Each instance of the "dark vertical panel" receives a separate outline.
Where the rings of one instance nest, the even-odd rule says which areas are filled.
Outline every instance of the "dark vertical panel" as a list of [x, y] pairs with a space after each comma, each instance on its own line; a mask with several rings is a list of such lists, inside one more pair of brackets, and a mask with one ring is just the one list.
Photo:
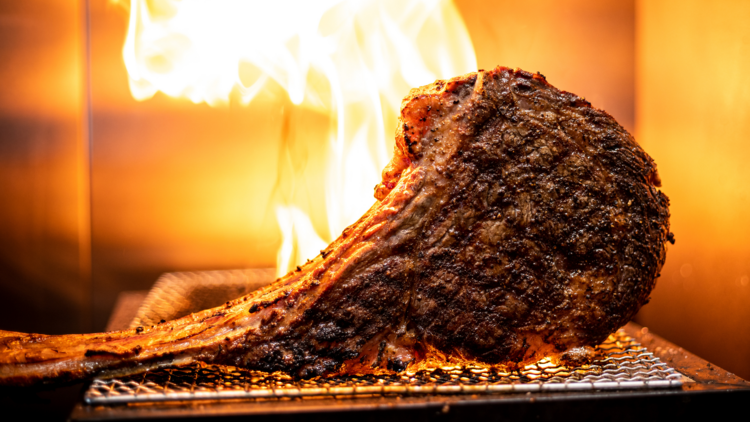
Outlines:
[[56, 333], [83, 331], [87, 329], [85, 310], [89, 307], [89, 290], [80, 277], [79, 240], [80, 98], [80, 10], [78, 1], [36, 1], [4, 2], [0, 4], [0, 157], [0, 329]]

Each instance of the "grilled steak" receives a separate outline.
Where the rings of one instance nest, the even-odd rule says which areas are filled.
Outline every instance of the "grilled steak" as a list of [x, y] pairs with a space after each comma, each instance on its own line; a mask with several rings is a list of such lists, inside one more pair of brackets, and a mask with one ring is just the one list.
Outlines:
[[398, 371], [440, 354], [489, 363], [528, 362], [576, 347], [597, 344], [629, 320], [646, 301], [665, 260], [666, 242], [671, 240], [667, 197], [655, 188], [661, 184], [653, 161], [612, 117], [576, 95], [553, 88], [541, 75], [500, 67], [413, 89], [403, 102], [394, 155], [375, 191], [377, 203], [315, 259], [263, 289], [218, 307], [154, 326], [100, 334], [51, 336], [0, 331], [0, 384], [31, 384], [139, 372], [153, 367], [203, 361], [271, 371], [280, 370], [303, 376], [337, 373]]

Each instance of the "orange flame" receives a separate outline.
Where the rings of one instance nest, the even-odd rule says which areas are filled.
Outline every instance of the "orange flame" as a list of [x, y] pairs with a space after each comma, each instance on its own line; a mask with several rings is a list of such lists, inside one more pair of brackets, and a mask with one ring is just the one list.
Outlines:
[[235, 91], [245, 104], [274, 85], [282, 87], [295, 106], [327, 114], [331, 126], [325, 140], [328, 145], [325, 198], [327, 222], [312, 222], [309, 207], [286, 198], [275, 207], [283, 238], [277, 261], [277, 272], [281, 275], [313, 256], [373, 204], [372, 188], [380, 179], [379, 174], [389, 158], [400, 102], [410, 88], [476, 70], [476, 61], [469, 35], [454, 4], [448, 0], [381, 0], [347, 1], [335, 0], [247, 1], [133, 0], [130, 5], [130, 19], [123, 54], [132, 95], [136, 100], [147, 100], [159, 91], [173, 97], [216, 105], [228, 102]]

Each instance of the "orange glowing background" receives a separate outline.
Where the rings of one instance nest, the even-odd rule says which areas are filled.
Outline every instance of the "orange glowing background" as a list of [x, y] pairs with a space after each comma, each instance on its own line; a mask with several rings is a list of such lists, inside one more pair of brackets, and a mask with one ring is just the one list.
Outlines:
[[636, 49], [638, 53], [636, 64], [636, 138], [658, 163], [665, 190], [671, 200], [671, 222], [677, 241], [668, 253], [668, 259], [650, 305], [643, 308], [638, 317], [640, 322], [708, 360], [725, 366], [746, 379], [750, 378], [750, 211], [750, 24], [750, 2], [638, 2]]
[[[270, 110], [281, 110], [284, 129], [275, 136], [251, 132], [244, 141], [250, 144], [283, 144], [271, 203], [283, 239], [276, 258], [277, 276], [282, 276], [318, 254], [348, 226], [356, 221], [374, 202], [370, 188], [380, 181], [380, 172], [388, 162], [402, 97], [408, 89], [476, 70], [476, 59], [468, 32], [454, 3], [449, 0], [288, 0], [281, 2], [230, 0], [217, 4], [203, 1], [135, 0], [114, 2], [129, 12], [128, 29], [122, 52], [131, 94], [136, 101], [148, 101], [157, 93], [198, 104], [243, 107], [257, 100]], [[309, 119], [329, 124], [321, 130], [306, 130], [297, 144], [316, 146], [307, 150], [290, 147], [291, 130], [310, 127]], [[308, 168], [323, 169], [325, 174], [299, 174]], [[311, 185], [323, 185], [323, 191], [311, 189]], [[323, 209], [327, 219], [315, 218]]]
[[[106, 0], [55, 2], [31, 0], [22, 2], [0, 2], [0, 75], [7, 84], [0, 94], [0, 240], [0, 328], [53, 333], [102, 329], [119, 291], [149, 288], [160, 272], [274, 266], [281, 237], [273, 207], [274, 195], [296, 183], [305, 183], [306, 197], [294, 200], [310, 202], [311, 219], [325, 221], [324, 207], [318, 206], [325, 188], [317, 183], [327, 171], [316, 158], [326, 146], [308, 140], [329, 130], [329, 120], [317, 113], [297, 109], [278, 92], [259, 97], [244, 107], [237, 98], [220, 108], [157, 95], [140, 103], [132, 98], [121, 52], [128, 24], [128, 12]], [[657, 161], [667, 195], [671, 198], [672, 223], [677, 242], [671, 248], [651, 302], [636, 318], [652, 331], [745, 378], [750, 378], [750, 233], [745, 211], [750, 205], [750, 41], [750, 6], [744, 2], [544, 0], [534, 2], [455, 0], [455, 6], [464, 21], [475, 50], [478, 67], [515, 66], [545, 74], [551, 84], [583, 96], [618, 119]], [[80, 237], [91, 229], [91, 265], [86, 268], [86, 247]], [[92, 142], [90, 170], [84, 155], [89, 138]], [[290, 153], [308, 158], [291, 163], [284, 158]], [[90, 205], [87, 184], [81, 184], [90, 175]]]

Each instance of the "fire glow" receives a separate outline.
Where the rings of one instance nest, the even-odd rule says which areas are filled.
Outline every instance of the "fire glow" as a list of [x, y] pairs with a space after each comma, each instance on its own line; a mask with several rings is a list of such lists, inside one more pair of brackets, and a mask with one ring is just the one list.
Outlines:
[[[365, 212], [373, 203], [372, 188], [380, 179], [380, 172], [389, 159], [401, 101], [411, 88], [476, 70], [476, 58], [467, 30], [454, 4], [449, 0], [325, 1], [212, 1], [133, 0], [130, 5], [130, 18], [123, 56], [133, 97], [142, 102], [160, 91], [168, 96], [216, 106], [229, 103], [233, 95], [238, 96], [240, 104], [247, 104], [267, 90], [283, 89], [293, 106], [325, 115], [330, 121], [325, 143], [328, 147], [326, 154], [325, 204], [327, 221], [312, 221], [309, 206], [288, 196], [280, 199], [274, 208], [283, 238], [277, 257], [277, 274], [281, 276], [315, 255]], [[248, 139], [248, 142], [279, 142], [275, 139]]]

